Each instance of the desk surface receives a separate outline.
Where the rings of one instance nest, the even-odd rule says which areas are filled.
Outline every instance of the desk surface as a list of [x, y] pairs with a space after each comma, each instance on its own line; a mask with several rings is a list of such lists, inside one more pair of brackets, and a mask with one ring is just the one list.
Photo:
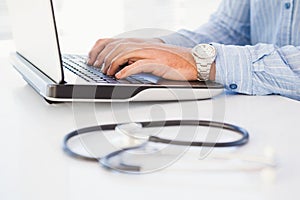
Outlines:
[[[236, 124], [246, 128], [250, 133], [251, 139], [248, 145], [235, 151], [252, 156], [263, 154], [266, 148], [273, 148], [278, 163], [277, 167], [271, 170], [208, 170], [198, 169], [188, 170], [179, 167], [175, 169], [171, 167], [158, 172], [145, 175], [130, 175], [110, 172], [103, 169], [96, 163], [74, 160], [63, 153], [61, 145], [64, 135], [70, 131], [93, 123], [91, 119], [91, 104], [76, 104], [76, 115], [72, 104], [49, 105], [38, 95], [34, 92], [10, 65], [8, 59], [8, 52], [12, 50], [10, 42], [0, 42], [0, 59], [1, 63], [0, 72], [1, 109], [0, 116], [1, 122], [0, 159], [0, 199], [18, 200], [89, 199], [156, 199], [162, 197], [168, 199], [190, 199], [206, 197], [210, 199], [272, 199], [299, 199], [300, 165], [299, 157], [300, 149], [298, 142], [300, 138], [299, 129], [300, 104], [296, 101], [278, 96], [258, 96], [230, 95], [219, 97], [226, 104], [222, 113], [225, 122]], [[162, 119], [161, 110], [167, 118], [178, 119], [183, 117], [182, 113], [185, 112], [184, 119], [211, 119], [214, 99], [205, 101], [174, 103], [131, 103], [127, 106], [118, 105], [120, 109], [118, 113], [127, 112], [133, 120]], [[111, 103], [98, 103], [93, 106], [93, 111], [97, 116], [98, 124], [116, 122], [116, 113], [111, 111]], [[195, 104], [199, 112], [195, 113]], [[119, 122], [126, 119], [118, 119]]]

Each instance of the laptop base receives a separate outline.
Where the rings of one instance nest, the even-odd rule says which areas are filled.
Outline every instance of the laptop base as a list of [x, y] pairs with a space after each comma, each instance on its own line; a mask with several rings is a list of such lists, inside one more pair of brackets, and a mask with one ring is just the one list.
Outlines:
[[223, 85], [213, 82], [197, 82], [199, 81], [188, 82], [172, 81], [162, 80], [157, 84], [153, 85], [149, 84], [103, 84], [93, 83], [95, 84], [87, 83], [66, 83], [62, 84], [56, 83], [25, 59], [17, 53], [13, 53], [11, 56], [11, 63], [23, 77], [41, 96], [45, 98], [48, 103], [71, 102], [118, 102], [141, 101], [179, 101], [188, 100], [207, 99], [222, 93], [223, 89]]

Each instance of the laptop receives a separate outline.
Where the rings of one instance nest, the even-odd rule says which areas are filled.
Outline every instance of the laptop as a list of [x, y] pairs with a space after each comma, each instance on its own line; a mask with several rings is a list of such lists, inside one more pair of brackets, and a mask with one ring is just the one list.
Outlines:
[[215, 96], [223, 92], [223, 86], [215, 82], [185, 81], [174, 81], [168, 80], [149, 74], [139, 74], [133, 75], [125, 79], [119, 80], [112, 76], [107, 76], [101, 72], [99, 68], [92, 67], [85, 64], [86, 57], [81, 55], [75, 55], [61, 54], [53, 4], [52, 0], [8, 0], [7, 2], [11, 17], [13, 33], [16, 48], [16, 52], [11, 54], [11, 62], [14, 67], [31, 86], [49, 103], [62, 102], [118, 102], [141, 101], [175, 101], [186, 100], [207, 99]]

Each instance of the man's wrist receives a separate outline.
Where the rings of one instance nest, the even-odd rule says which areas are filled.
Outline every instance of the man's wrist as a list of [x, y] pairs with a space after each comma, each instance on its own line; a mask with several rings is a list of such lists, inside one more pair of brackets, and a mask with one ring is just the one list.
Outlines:
[[214, 62], [216, 57], [216, 51], [215, 47], [209, 44], [204, 44], [206, 43], [202, 44], [199, 44], [195, 46], [192, 50], [192, 54], [196, 63], [198, 74], [198, 80], [201, 81], [206, 81], [210, 80], [215, 79], [215, 66]]

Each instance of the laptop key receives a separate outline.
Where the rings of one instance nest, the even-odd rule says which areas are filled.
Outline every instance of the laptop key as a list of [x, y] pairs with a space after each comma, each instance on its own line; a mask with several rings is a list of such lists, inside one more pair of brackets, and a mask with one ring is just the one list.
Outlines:
[[107, 83], [107, 81], [100, 79], [102, 80], [94, 80], [95, 82], [100, 83]]
[[85, 64], [85, 58], [82, 57], [77, 55], [65, 55], [63, 63], [66, 68], [70, 70], [70, 71], [83, 78], [89, 80], [89, 82], [93, 81], [99, 83], [110, 83], [115, 84], [119, 83], [124, 84], [150, 84], [150, 82], [142, 79], [138, 79], [138, 77], [127, 77], [126, 79], [118, 80], [113, 76], [109, 76], [102, 73], [101, 68], [93, 67], [94, 66], [89, 66]]

